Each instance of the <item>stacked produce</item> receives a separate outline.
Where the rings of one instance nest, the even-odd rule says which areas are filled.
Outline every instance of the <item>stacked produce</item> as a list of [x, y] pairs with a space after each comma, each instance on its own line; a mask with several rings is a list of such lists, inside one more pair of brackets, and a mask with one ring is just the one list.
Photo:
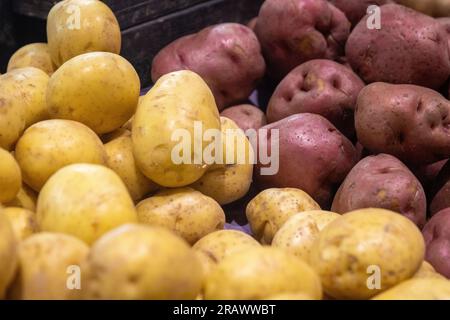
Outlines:
[[[450, 33], [448, 29], [449, 8], [444, 1], [410, 1], [266, 0], [258, 16], [247, 26], [235, 23], [214, 25], [176, 40], [158, 52], [149, 71], [155, 85], [140, 98], [140, 80], [133, 66], [120, 55], [121, 39], [119, 24], [108, 6], [97, 0], [63, 0], [53, 7], [47, 19], [47, 43], [28, 44], [12, 55], [6, 74], [0, 76], [0, 299], [232, 299], [299, 300], [342, 299], [450, 299], [450, 139]], [[80, 21], [70, 15], [76, 6]]]

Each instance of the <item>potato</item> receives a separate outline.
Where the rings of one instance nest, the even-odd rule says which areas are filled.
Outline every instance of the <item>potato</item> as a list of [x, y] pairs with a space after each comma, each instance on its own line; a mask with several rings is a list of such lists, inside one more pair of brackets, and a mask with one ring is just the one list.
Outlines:
[[372, 5], [376, 5], [380, 6], [389, 3], [393, 2], [390, 0], [329, 0], [330, 4], [331, 3], [343, 12], [344, 12], [346, 16], [352, 24], [352, 25], [356, 25], [367, 13], [368, 7]]
[[400, 213], [408, 218], [421, 228], [425, 224], [426, 218], [426, 196], [423, 187], [411, 171], [400, 161], [392, 156], [384, 154], [366, 157], [357, 164], [350, 172], [342, 184], [335, 196], [332, 207], [332, 211], [339, 213], [346, 213], [357, 209], [370, 208], [381, 208]]
[[17, 262], [17, 243], [12, 226], [11, 225], [8, 218], [2, 213], [2, 209], [0, 206], [0, 299], [4, 298], [6, 290], [13, 279], [16, 270]]
[[[18, 274], [11, 288], [11, 295], [13, 299], [34, 300], [54, 300], [79, 299], [80, 290], [85, 285], [80, 282], [80, 289], [71, 287], [81, 280], [81, 275], [73, 272], [73, 270], [83, 273], [84, 271], [81, 267], [89, 252], [89, 248], [85, 243], [78, 239], [69, 235], [54, 233], [44, 232], [30, 236], [20, 244], [18, 258]], [[72, 276], [74, 280], [72, 283], [71, 278]]]
[[47, 22], [47, 38], [51, 57], [55, 65], [59, 67], [65, 62], [74, 57], [88, 52], [97, 51], [108, 52], [119, 54], [121, 47], [121, 36], [119, 24], [114, 14], [107, 5], [100, 1], [94, 0], [64, 0], [53, 6], [48, 15]]
[[329, 296], [338, 299], [367, 299], [390, 288], [399, 283], [412, 277], [420, 267], [424, 258], [425, 246], [420, 230], [408, 219], [392, 211], [381, 209], [362, 209], [345, 214], [329, 224], [323, 229], [313, 247], [311, 254], [311, 264], [319, 274], [325, 291]]
[[93, 245], [87, 260], [88, 271], [86, 275], [87, 299], [130, 299], [169, 300], [194, 299], [200, 293], [202, 278], [201, 266], [195, 254], [185, 241], [163, 228], [129, 224], [118, 228], [106, 234]]
[[131, 132], [127, 131], [118, 137], [105, 144], [105, 149], [107, 157], [107, 165], [119, 175], [125, 184], [133, 200], [138, 201], [142, 199], [147, 195], [157, 190], [159, 187], [140, 172], [135, 163], [132, 145]]
[[3, 213], [7, 216], [10, 222], [13, 229], [15, 235], [18, 240], [23, 240], [31, 235], [37, 231], [37, 225], [36, 220], [35, 213], [29, 210], [21, 208], [13, 207], [9, 207], [4, 209], [3, 208]]
[[220, 113], [221, 116], [233, 120], [244, 132], [247, 130], [252, 129], [256, 130], [263, 126], [267, 124], [266, 116], [262, 110], [252, 105], [248, 104], [241, 104], [243, 105], [238, 105], [227, 108]]
[[132, 200], [125, 186], [118, 175], [110, 169], [99, 165], [89, 164], [74, 164], [65, 167], [56, 172], [46, 183], [39, 194], [37, 206], [37, 221], [41, 231], [60, 232], [74, 235], [87, 243], [91, 244], [102, 235], [108, 231], [120, 225], [137, 221], [137, 214]]
[[284, 294], [279, 294], [273, 295], [269, 297], [267, 297], [263, 300], [314, 300], [312, 297], [306, 294], [302, 293], [282, 293]]
[[345, 43], [350, 32], [350, 24], [343, 12], [324, 0], [266, 0], [262, 6], [257, 21], [255, 31], [261, 44], [268, 67], [268, 72], [272, 78], [281, 79], [297, 66], [307, 61], [315, 59], [329, 59], [334, 60], [342, 55]]
[[191, 187], [214, 199], [221, 205], [225, 205], [233, 202], [245, 196], [249, 191], [252, 181], [254, 154], [253, 147], [242, 130], [237, 125], [234, 121], [225, 117], [220, 117], [221, 125], [222, 149], [223, 158], [220, 164], [216, 164], [210, 167], [206, 173], [201, 178], [191, 185]]
[[206, 28], [195, 34], [189, 35], [176, 40], [161, 50], [155, 57], [152, 64], [152, 78], [155, 83], [162, 75], [179, 70], [190, 70], [200, 75], [210, 87], [214, 95], [219, 110], [244, 101], [248, 99], [260, 79], [265, 75], [265, 64], [260, 45], [256, 36], [252, 30], [243, 25], [235, 23], [224, 23]]
[[34, 212], [36, 211], [37, 193], [26, 185], [22, 183], [22, 186], [14, 199], [6, 203], [5, 202], [5, 206], [10, 207], [18, 207], [26, 209], [31, 211]]
[[300, 189], [288, 188], [281, 189], [271, 188], [263, 191], [250, 201], [246, 209], [246, 215], [253, 233], [258, 240], [264, 244], [271, 244], [274, 236], [286, 221], [292, 216], [300, 212], [314, 210], [320, 210], [320, 206], [306, 193]]
[[[269, 188], [273, 187], [282, 188], [286, 187], [299, 188], [307, 193], [325, 209], [330, 207], [335, 191], [357, 161], [359, 156], [353, 144], [344, 136], [327, 120], [319, 115], [305, 113], [294, 115], [261, 128], [260, 130], [268, 131], [267, 140], [264, 134], [258, 138], [258, 153], [265, 149], [269, 155], [274, 154], [275, 158], [272, 162], [278, 160], [279, 168], [273, 175], [262, 175], [262, 169], [268, 167], [259, 160], [255, 167], [255, 177], [256, 185], [261, 188]], [[272, 150], [271, 141], [279, 145], [279, 150]], [[280, 139], [275, 139], [277, 131]]]
[[417, 278], [421, 278], [419, 279], [426, 278], [434, 278], [447, 279], [436, 271], [431, 264], [424, 260], [420, 268], [415, 274], [413, 277], [414, 279]]
[[440, 211], [450, 207], [450, 162], [447, 162], [442, 168], [435, 180], [431, 188], [431, 201], [429, 206], [429, 210], [432, 216], [433, 215]]
[[381, 29], [367, 28], [369, 16], [364, 17], [353, 30], [346, 44], [346, 56], [352, 68], [366, 83], [379, 82], [386, 82], [396, 84], [412, 84], [437, 89], [444, 84], [450, 74], [450, 60], [447, 39], [445, 32], [438, 21], [430, 17], [400, 5], [388, 4], [381, 7], [380, 14], [381, 18]]
[[425, 278], [427, 279], [413, 279], [403, 282], [396, 286], [374, 297], [374, 300], [450, 300], [450, 281], [443, 279]]
[[424, 236], [427, 248], [426, 253], [426, 259], [435, 269], [439, 273], [450, 279], [450, 208], [447, 208], [434, 215], [427, 223], [423, 229], [423, 236]]
[[427, 193], [429, 191], [435, 182], [440, 172], [443, 168], [446, 163], [447, 163], [448, 159], [444, 159], [446, 160], [441, 160], [437, 162], [427, 165], [415, 167], [412, 168], [413, 172], [421, 183]]
[[315, 210], [298, 213], [290, 217], [281, 227], [276, 233], [272, 242], [272, 246], [282, 249], [302, 259], [306, 262], [309, 262], [311, 250], [314, 243], [322, 229], [331, 222], [341, 216], [339, 214], [332, 212]]
[[[220, 130], [219, 114], [211, 91], [203, 80], [196, 74], [190, 71], [178, 71], [161, 77], [154, 86], [145, 96], [139, 105], [132, 124], [132, 131], [133, 151], [137, 165], [148, 178], [160, 185], [166, 187], [181, 187], [189, 185], [199, 179], [208, 169], [203, 159], [195, 159], [203, 154], [209, 143], [194, 133], [194, 128], [201, 125], [203, 132], [210, 129]], [[174, 161], [174, 154], [181, 157], [181, 163]], [[199, 155], [194, 145], [197, 144], [201, 147]], [[183, 136], [176, 136], [180, 142], [172, 138], [179, 134]], [[176, 151], [181, 146], [182, 150]], [[186, 150], [190, 146], [190, 150]]]
[[410, 7], [416, 10], [424, 13], [428, 15], [435, 16], [446, 17], [450, 16], [450, 2], [447, 0], [396, 0], [397, 3]]
[[78, 121], [88, 126], [98, 134], [111, 132], [125, 124], [135, 112], [140, 92], [140, 80], [134, 68], [127, 60], [116, 54], [105, 52], [90, 52], [73, 58], [62, 65], [50, 78], [47, 94], [47, 102], [51, 118], [65, 119]]
[[159, 192], [155, 195], [140, 202], [137, 206], [138, 222], [163, 227], [169, 229], [183, 238], [192, 245], [200, 239], [212, 232], [223, 229], [225, 222], [225, 215], [219, 204], [211, 198], [201, 193], [190, 188], [177, 188], [179, 189], [164, 190]]
[[205, 279], [205, 289], [204, 296], [205, 300], [248, 300], [263, 299], [272, 295], [287, 293], [302, 293], [310, 296], [314, 299], [321, 299], [322, 295], [320, 280], [315, 271], [300, 259], [279, 249], [265, 247], [267, 248], [250, 248], [233, 254], [222, 260], [210, 275]]
[[58, 120], [57, 119], [43, 121], [35, 124], [26, 130], [16, 145], [15, 156], [22, 170], [24, 182], [36, 191], [40, 191], [43, 186], [50, 177], [60, 169], [70, 164], [79, 163], [88, 163], [106, 165], [106, 153], [101, 141], [93, 131], [81, 123], [69, 120]]
[[450, 123], [450, 102], [438, 93], [426, 88], [410, 85], [395, 85], [384, 83], [375, 83], [363, 88], [358, 98], [355, 116], [355, 125], [359, 142], [372, 153], [385, 153], [393, 155], [407, 164], [418, 165], [430, 164], [450, 157], [450, 134], [448, 130]]
[[343, 133], [349, 138], [353, 138], [355, 132], [354, 125], [354, 111], [358, 94], [364, 86], [362, 80], [350, 69], [333, 61], [319, 59], [306, 62], [293, 70], [288, 74], [278, 86], [269, 102], [267, 113], [267, 118], [269, 123], [281, 120], [291, 115], [299, 113], [310, 113], [319, 114], [326, 118]]
[[8, 152], [0, 148], [0, 203], [6, 203], [13, 200], [17, 195], [21, 187], [22, 183], [21, 171], [19, 166], [13, 156]]
[[47, 43], [31, 43], [20, 48], [12, 55], [8, 63], [7, 72], [9, 72], [15, 69], [27, 67], [34, 67], [39, 69], [50, 75], [56, 70], [56, 66], [54, 65], [52, 61]]

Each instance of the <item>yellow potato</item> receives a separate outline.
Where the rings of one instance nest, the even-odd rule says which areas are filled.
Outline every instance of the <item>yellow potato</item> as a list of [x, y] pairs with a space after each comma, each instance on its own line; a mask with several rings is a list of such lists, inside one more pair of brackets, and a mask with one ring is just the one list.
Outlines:
[[186, 242], [169, 231], [159, 227], [153, 227], [142, 225], [129, 224], [116, 229], [108, 233], [98, 240], [93, 246], [87, 260], [88, 271], [86, 275], [87, 294], [85, 298], [94, 299], [147, 299], [151, 300], [168, 299], [195, 299], [200, 292], [202, 279], [201, 266], [194, 253]]
[[26, 209], [35, 212], [36, 210], [37, 195], [36, 192], [26, 185], [22, 183], [22, 186], [18, 193], [14, 199], [6, 203], [5, 202], [5, 206], [10, 207], [18, 207]]
[[125, 184], [133, 200], [138, 201], [150, 193], [156, 191], [159, 187], [140, 172], [135, 163], [132, 148], [131, 132], [127, 131], [118, 137], [105, 144], [105, 148], [107, 156], [107, 163], [108, 167], [114, 170], [121, 178]]
[[45, 72], [46, 74], [50, 75], [57, 69], [54, 65], [50, 56], [49, 49], [47, 43], [33, 43], [24, 46], [18, 49], [11, 57], [8, 63], [7, 70], [9, 72], [15, 69], [27, 67], [34, 67], [39, 69]]
[[[218, 110], [212, 92], [204, 81], [196, 74], [190, 71], [178, 71], [166, 75], [160, 78], [155, 85], [145, 96], [139, 105], [132, 124], [132, 135], [134, 155], [138, 165], [145, 175], [158, 184], [167, 187], [182, 187], [191, 184], [200, 178], [206, 171], [208, 167], [202, 155], [207, 147], [212, 142], [202, 141], [202, 132], [211, 129], [220, 131], [220, 122]], [[200, 134], [194, 135], [196, 124], [199, 128]], [[183, 156], [177, 160], [175, 156]], [[194, 158], [196, 153], [198, 159]]]
[[[252, 182], [253, 168], [253, 159], [254, 155], [252, 146], [242, 130], [230, 119], [221, 116], [222, 149], [223, 156], [222, 165], [214, 165], [198, 180], [194, 183], [191, 187], [215, 199], [219, 204], [223, 205], [228, 204], [241, 198], [246, 195]], [[228, 153], [229, 161], [225, 161]]]
[[15, 272], [17, 264], [17, 242], [14, 233], [13, 229], [8, 219], [2, 212], [2, 208], [0, 206], [0, 299], [4, 298], [6, 290], [13, 279]]
[[140, 89], [140, 80], [134, 68], [127, 60], [116, 54], [104, 52], [92, 52], [75, 57], [65, 63], [51, 76], [48, 87], [47, 96], [47, 102], [51, 118], [74, 120], [83, 123], [99, 134], [109, 133], [119, 128], [134, 114], [138, 101]]
[[435, 278], [425, 278], [419, 279], [415, 278], [403, 282], [392, 288], [374, 297], [373, 300], [450, 300], [450, 281], [444, 278], [443, 279]]
[[446, 17], [450, 16], [450, 1], [446, 0], [397, 0], [397, 3], [410, 7], [416, 10], [424, 13], [428, 15], [439, 17]]
[[107, 156], [103, 144], [96, 134], [86, 126], [78, 122], [67, 120], [47, 120], [35, 124], [26, 130], [16, 145], [15, 156], [22, 170], [23, 176], [23, 180], [32, 188], [36, 191], [40, 190], [48, 179], [58, 170], [70, 164], [79, 163], [88, 163], [106, 165]]
[[285, 188], [283, 189], [274, 188], [264, 190], [251, 200], [246, 209], [246, 215], [253, 233], [257, 239], [264, 244], [271, 244], [273, 238], [275, 234], [288, 219], [295, 214], [303, 211], [320, 210], [320, 206], [307, 194], [301, 190], [293, 188]]
[[47, 38], [51, 57], [56, 66], [60, 66], [65, 62], [74, 57], [84, 53], [96, 51], [111, 52], [116, 54], [120, 54], [121, 44], [121, 36], [119, 24], [114, 14], [107, 5], [101, 1], [93, 0], [64, 0], [53, 6], [48, 15], [47, 22]]
[[22, 242], [19, 247], [18, 272], [17, 277], [12, 286], [11, 295], [13, 299], [17, 299], [32, 300], [37, 299], [41, 300], [58, 299], [77, 299], [80, 295], [80, 289], [82, 289], [81, 276], [82, 271], [81, 267], [89, 252], [89, 248], [85, 243], [78, 239], [69, 235], [43, 232], [32, 235]]
[[319, 235], [313, 247], [311, 254], [311, 264], [320, 275], [325, 292], [330, 296], [337, 299], [367, 299], [413, 276], [421, 266], [424, 256], [425, 246], [423, 237], [419, 229], [410, 220], [399, 214], [388, 210], [380, 209], [361, 209], [343, 215], [326, 226]]
[[275, 235], [272, 242], [272, 246], [277, 247], [295, 255], [307, 262], [309, 262], [311, 249], [321, 230], [331, 222], [341, 216], [339, 214], [331, 212], [317, 210], [319, 211], [307, 211], [296, 214], [288, 219], [278, 231]]
[[13, 200], [18, 194], [22, 184], [21, 178], [22, 180], [21, 172], [20, 168], [13, 156], [8, 152], [0, 148], [0, 203], [6, 203]]
[[267, 247], [265, 248], [250, 248], [236, 253], [227, 257], [219, 263], [213, 271], [206, 279], [204, 296], [205, 300], [246, 300], [263, 299], [273, 295], [285, 293], [303, 293], [308, 295], [315, 299], [321, 299], [322, 295], [320, 280], [315, 271], [300, 259], [279, 249]]
[[106, 144], [116, 139], [126, 136], [131, 136], [131, 131], [127, 129], [121, 128], [118, 129], [110, 133], [105, 134], [101, 136], [101, 140], [102, 140], [104, 144]]
[[179, 189], [164, 190], [151, 197], [140, 202], [137, 206], [138, 222], [147, 224], [164, 227], [171, 230], [186, 240], [188, 243], [193, 244], [201, 238], [214, 231], [223, 229], [225, 222], [225, 215], [219, 204], [211, 198], [201, 193], [190, 188], [177, 188]]
[[314, 300], [312, 297], [306, 294], [302, 293], [282, 293], [284, 294], [279, 294], [268, 297], [263, 300]]
[[103, 166], [90, 164], [74, 164], [65, 167], [56, 172], [46, 183], [39, 194], [37, 208], [37, 221], [41, 231], [58, 232], [70, 234], [79, 238], [90, 244], [108, 231], [123, 224], [137, 222], [137, 217], [133, 202], [124, 184], [114, 171]]
[[14, 233], [18, 240], [23, 240], [31, 235], [37, 231], [37, 225], [36, 220], [35, 213], [29, 210], [23, 208], [11, 207], [3, 209], [3, 213], [7, 216], [13, 228]]
[[423, 261], [421, 266], [419, 270], [417, 271], [413, 277], [414, 278], [436, 278], [447, 279], [436, 271], [432, 265], [426, 261]]

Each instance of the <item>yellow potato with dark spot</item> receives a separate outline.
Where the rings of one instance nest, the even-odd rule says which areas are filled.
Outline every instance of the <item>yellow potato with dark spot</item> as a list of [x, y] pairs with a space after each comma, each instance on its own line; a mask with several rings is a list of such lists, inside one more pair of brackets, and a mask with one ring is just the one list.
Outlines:
[[3, 213], [7, 216], [10, 222], [13, 229], [15, 235], [18, 240], [23, 240], [31, 235], [37, 231], [37, 225], [36, 220], [35, 213], [29, 210], [23, 208], [11, 207], [3, 209]]
[[56, 172], [46, 183], [39, 194], [37, 208], [37, 221], [41, 231], [59, 232], [73, 235], [91, 244], [106, 232], [123, 224], [137, 222], [136, 211], [132, 200], [123, 182], [115, 172], [103, 166], [91, 164], [74, 164], [65, 167]]
[[20, 48], [12, 55], [8, 63], [7, 70], [9, 72], [15, 69], [27, 67], [32, 67], [37, 68], [45, 72], [46, 74], [51, 75], [56, 69], [56, 68], [52, 61], [47, 43], [31, 43]]
[[329, 224], [323, 229], [313, 247], [311, 254], [311, 264], [320, 275], [325, 293], [336, 299], [368, 299], [412, 277], [420, 267], [424, 259], [425, 245], [423, 237], [419, 229], [407, 218], [397, 213], [382, 209], [362, 209], [345, 214]]
[[151, 197], [140, 202], [137, 206], [138, 222], [163, 227], [171, 230], [186, 240], [188, 243], [193, 244], [201, 238], [214, 231], [223, 229], [225, 222], [225, 215], [219, 204], [213, 199], [191, 188], [180, 188], [176, 189], [164, 190]]
[[107, 156], [103, 144], [96, 134], [86, 126], [79, 122], [67, 120], [58, 120], [57, 119], [43, 121], [35, 124], [26, 130], [16, 145], [15, 156], [22, 170], [23, 176], [23, 180], [32, 188], [36, 191], [40, 190], [48, 179], [58, 170], [68, 165], [78, 163], [88, 163], [106, 165]]
[[322, 293], [320, 279], [313, 269], [300, 259], [279, 249], [267, 247], [263, 248], [250, 248], [231, 255], [222, 260], [209, 276], [206, 278], [204, 288], [204, 296], [205, 300], [246, 300], [263, 299], [272, 295], [287, 293], [303, 293], [308, 295], [315, 299], [321, 299]]
[[15, 272], [17, 264], [17, 242], [14, 233], [13, 229], [7, 217], [3, 213], [0, 205], [0, 299], [4, 298], [6, 290], [13, 279]]
[[47, 94], [47, 101], [49, 113], [52, 118], [73, 120], [83, 123], [99, 134], [109, 133], [119, 128], [130, 119], [136, 109], [140, 91], [140, 80], [134, 68], [127, 60], [116, 54], [105, 52], [91, 52], [74, 57], [62, 65], [50, 78]]
[[12, 155], [7, 151], [0, 148], [0, 203], [6, 203], [13, 200], [17, 195], [22, 185], [22, 177], [20, 168], [18, 164]]
[[258, 240], [264, 244], [271, 244], [273, 238], [276, 233], [287, 220], [292, 216], [300, 212], [314, 210], [321, 210], [320, 206], [307, 194], [303, 190], [292, 188], [285, 188], [281, 189], [275, 188], [265, 190], [258, 194], [255, 198], [251, 200], [246, 209], [246, 215], [251, 227], [253, 233]]
[[414, 278], [435, 278], [446, 279], [443, 275], [439, 274], [429, 262], [425, 261], [423, 261], [421, 266], [419, 270], [417, 271], [413, 277]]
[[18, 193], [14, 199], [6, 203], [5, 202], [5, 206], [10, 207], [18, 207], [26, 209], [35, 212], [36, 210], [37, 195], [36, 192], [26, 185], [22, 183], [22, 186]]
[[83, 282], [87, 287], [86, 299], [137, 299], [160, 300], [174, 300], [195, 299], [200, 292], [202, 280], [201, 266], [195, 254], [185, 241], [164, 228], [130, 224], [116, 229], [106, 234], [93, 245], [87, 260], [87, 272], [83, 274]]
[[427, 278], [419, 279], [414, 278], [403, 282], [392, 288], [374, 297], [373, 300], [450, 300], [450, 281], [444, 278], [444, 279]]

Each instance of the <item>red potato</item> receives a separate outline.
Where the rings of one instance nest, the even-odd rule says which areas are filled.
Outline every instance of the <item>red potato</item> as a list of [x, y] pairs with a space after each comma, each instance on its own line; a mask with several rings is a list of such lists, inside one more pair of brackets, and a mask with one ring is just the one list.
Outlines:
[[[277, 129], [279, 134], [278, 144], [279, 148], [279, 169], [274, 175], [261, 175], [261, 168], [267, 167], [258, 161], [255, 171], [255, 180], [259, 188], [284, 188], [289, 187], [301, 189], [310, 195], [324, 209], [329, 208], [335, 191], [357, 161], [358, 157], [357, 151], [349, 140], [343, 135], [324, 117], [314, 114], [304, 113], [294, 115], [261, 128], [268, 131], [269, 140], [276, 134], [272, 129]], [[258, 143], [258, 152], [267, 147], [269, 156], [275, 154], [276, 150], [272, 150], [271, 142], [260, 139]]]
[[215, 97], [219, 110], [231, 105], [235, 105], [246, 100], [265, 74], [265, 62], [261, 52], [261, 47], [253, 31], [246, 26], [234, 23], [225, 23], [206, 28], [196, 34], [189, 35], [176, 40], [161, 50], [153, 60], [151, 74], [155, 83], [161, 76], [171, 72], [188, 69], [197, 73], [207, 82]]
[[356, 25], [367, 13], [368, 7], [372, 5], [376, 5], [380, 6], [386, 4], [394, 2], [390, 0], [329, 0], [330, 4], [331, 3], [339, 9], [344, 12], [348, 19], [352, 24], [352, 25]]
[[252, 105], [246, 104], [242, 104], [244, 105], [239, 105], [228, 108], [222, 111], [220, 115], [228, 118], [234, 121], [244, 132], [249, 129], [254, 129], [256, 130], [263, 126], [267, 124], [266, 116], [260, 109]]
[[255, 31], [256, 26], [257, 22], [257, 17], [256, 17], [252, 19], [248, 22], [247, 27], [250, 27], [248, 28], [252, 29], [252, 31]]
[[261, 44], [268, 66], [268, 72], [274, 79], [281, 79], [297, 66], [312, 59], [329, 59], [334, 60], [343, 54], [344, 46], [350, 31], [350, 24], [343, 12], [324, 0], [266, 0], [262, 6], [258, 18], [255, 31]]
[[385, 153], [393, 155], [407, 164], [417, 166], [430, 164], [450, 157], [450, 102], [438, 93], [430, 89], [412, 85], [395, 85], [383, 83], [374, 83], [364, 88], [359, 95], [355, 115], [355, 125], [359, 142], [372, 153]]
[[450, 279], [450, 208], [446, 208], [433, 216], [424, 227], [423, 232], [426, 244], [426, 259], [435, 269], [439, 273]]
[[400, 213], [408, 218], [421, 228], [426, 222], [426, 198], [424, 190], [421, 184], [409, 169], [400, 161], [391, 155], [381, 154], [380, 155], [367, 157], [360, 161], [349, 173], [336, 194], [332, 206], [331, 211], [338, 213], [346, 213], [354, 210], [368, 208], [378, 208], [385, 209]]
[[368, 16], [362, 19], [354, 29], [348, 39], [346, 46], [346, 55], [350, 64], [355, 72], [367, 83], [378, 82], [386, 82], [396, 84], [414, 84], [431, 88], [437, 89], [443, 85], [449, 76], [450, 72], [450, 59], [446, 34], [438, 21], [433, 18], [400, 5], [390, 4], [381, 7], [381, 29], [370, 29], [367, 25]]
[[418, 168], [413, 168], [413, 171], [415, 175], [421, 183], [425, 190], [428, 192], [430, 188], [434, 183], [439, 173], [447, 162], [448, 160], [449, 159], [445, 159], [428, 165], [422, 166]]
[[311, 60], [299, 66], [289, 73], [278, 86], [273, 95], [269, 103], [267, 111], [267, 116], [269, 123], [277, 121], [297, 113], [313, 113], [321, 115], [327, 119], [349, 138], [353, 137], [355, 133], [354, 124], [354, 111], [358, 94], [363, 89], [364, 84], [360, 78], [352, 71], [348, 68], [333, 61], [327, 60]]
[[450, 207], [450, 162], [447, 162], [439, 173], [434, 184], [432, 188], [432, 200], [430, 204], [430, 210], [431, 216], [442, 210]]

